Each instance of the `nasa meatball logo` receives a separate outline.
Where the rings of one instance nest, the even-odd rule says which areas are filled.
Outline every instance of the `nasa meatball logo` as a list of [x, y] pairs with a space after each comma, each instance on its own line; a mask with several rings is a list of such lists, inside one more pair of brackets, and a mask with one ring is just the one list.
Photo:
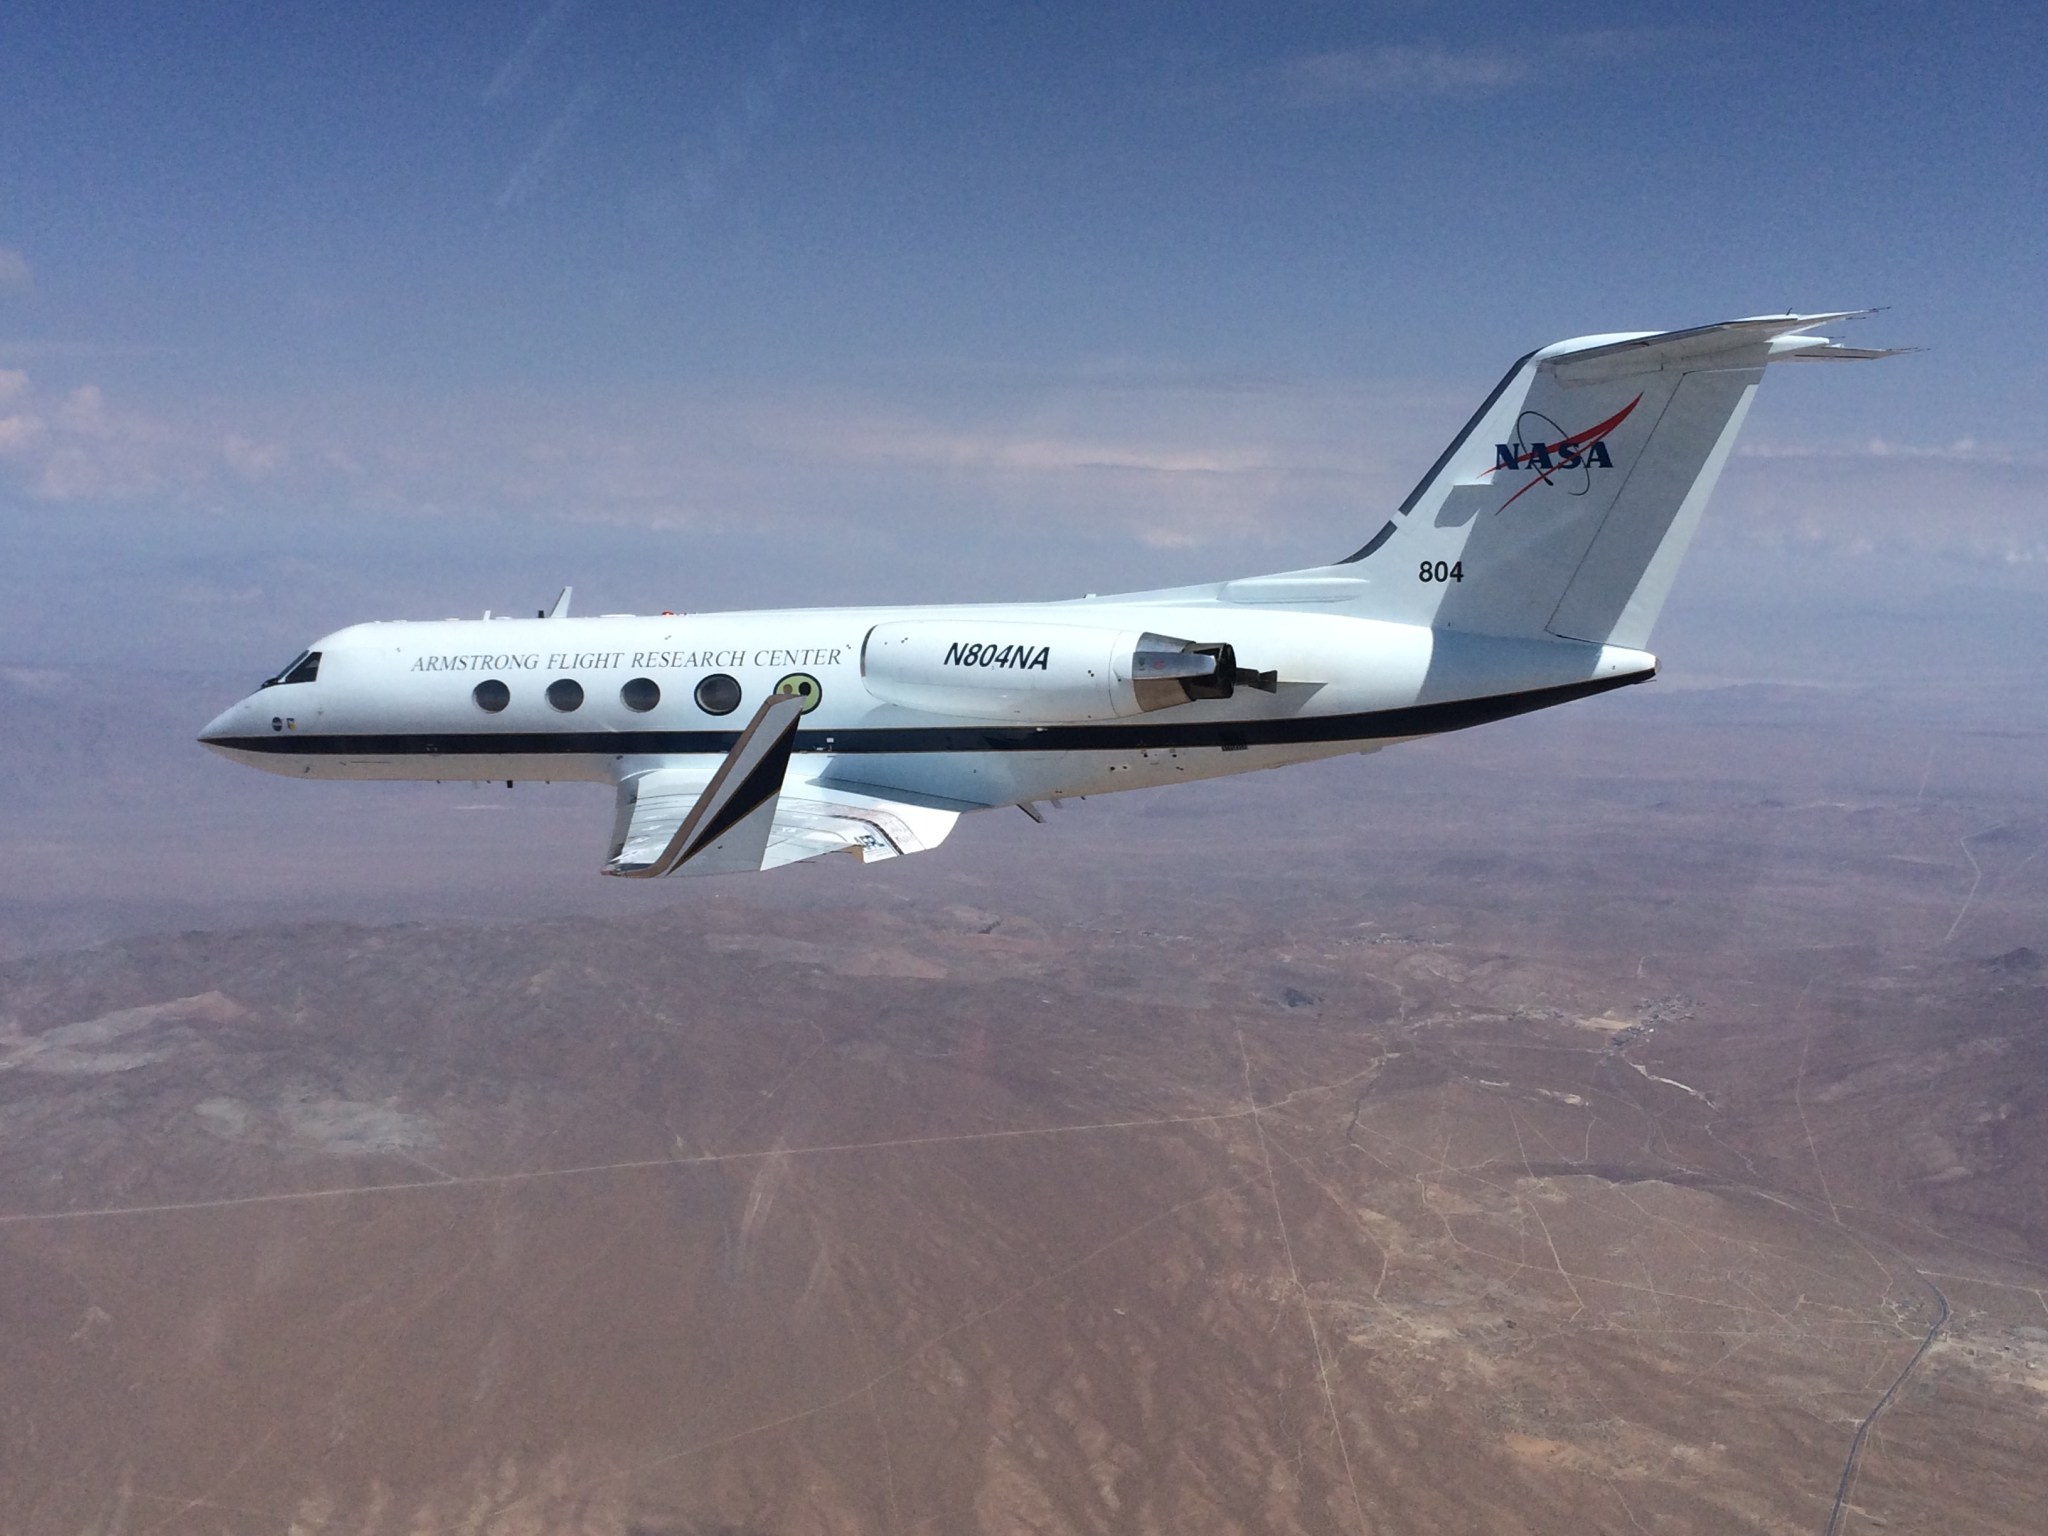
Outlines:
[[1496, 444], [1496, 463], [1486, 474], [1499, 475], [1532, 471], [1534, 477], [1500, 504], [1496, 515], [1539, 484], [1559, 489], [1572, 496], [1585, 496], [1591, 489], [1594, 470], [1612, 470], [1614, 461], [1604, 438], [1629, 417], [1641, 400], [1640, 394], [1609, 419], [1580, 432], [1570, 433], [1541, 412], [1524, 410], [1517, 419], [1514, 442]]
[[798, 697], [802, 702], [800, 713], [806, 715], [813, 711], [822, 700], [822, 688], [817, 678], [809, 673], [792, 673], [778, 680], [772, 692], [778, 695]]

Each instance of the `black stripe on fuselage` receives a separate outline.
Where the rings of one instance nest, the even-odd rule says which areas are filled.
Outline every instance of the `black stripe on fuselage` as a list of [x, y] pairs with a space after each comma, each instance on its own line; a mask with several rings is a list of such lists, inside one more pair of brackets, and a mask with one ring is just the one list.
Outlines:
[[[1652, 679], [1654, 671], [1647, 671], [1495, 696], [1341, 715], [1191, 722], [1136, 720], [1085, 724], [870, 727], [798, 731], [792, 751], [852, 755], [1000, 752], [1119, 751], [1288, 746], [1393, 739], [1443, 733], [1509, 718]], [[632, 730], [628, 731], [345, 734], [296, 733], [211, 739], [208, 743], [225, 749], [283, 755], [382, 758], [405, 756], [724, 755], [736, 744], [739, 730]]]

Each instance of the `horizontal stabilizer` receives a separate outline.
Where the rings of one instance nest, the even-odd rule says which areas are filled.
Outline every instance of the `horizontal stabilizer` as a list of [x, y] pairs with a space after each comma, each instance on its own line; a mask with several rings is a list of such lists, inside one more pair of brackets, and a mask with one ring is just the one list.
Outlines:
[[1905, 355], [1922, 350], [1918, 348], [1859, 348], [1843, 346], [1826, 340], [1818, 340], [1813, 344], [1782, 356], [1777, 360], [1792, 361], [1857, 361], [1876, 360]]
[[[1799, 347], [1830, 346], [1823, 338], [1807, 338], [1805, 333], [1823, 324], [1865, 318], [1876, 310], [1755, 317], [1660, 333], [1632, 334], [1610, 338], [1590, 337], [1545, 348], [1538, 354], [1547, 370], [1566, 378], [1589, 369], [1591, 364], [1610, 360], [1634, 365], [1630, 371], [1689, 366], [1715, 354], [1758, 344], [1772, 345], [1779, 356]], [[1789, 349], [1781, 346], [1781, 338], [1797, 338]], [[1622, 376], [1618, 371], [1602, 373], [1604, 377]]]

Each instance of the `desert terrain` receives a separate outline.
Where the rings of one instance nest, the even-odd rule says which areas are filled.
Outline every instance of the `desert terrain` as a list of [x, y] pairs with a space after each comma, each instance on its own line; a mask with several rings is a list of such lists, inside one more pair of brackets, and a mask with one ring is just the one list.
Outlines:
[[11, 674], [0, 853], [11, 870], [0, 927], [0, 1530], [27, 1533], [513, 1533], [1943, 1531], [2034, 1532], [2048, 1495], [2048, 714], [2039, 698], [1751, 687], [1650, 691], [1289, 773], [970, 820], [932, 856], [646, 888], [595, 877], [609, 807], [601, 790], [289, 785], [169, 748], [215, 681], [165, 677], [148, 707], [88, 729], [65, 704], [64, 677]]

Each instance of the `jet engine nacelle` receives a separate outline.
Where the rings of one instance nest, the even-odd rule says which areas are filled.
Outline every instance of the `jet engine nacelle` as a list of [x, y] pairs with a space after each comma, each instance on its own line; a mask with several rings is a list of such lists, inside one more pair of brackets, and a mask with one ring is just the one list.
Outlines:
[[1272, 690], [1272, 675], [1243, 672], [1229, 644], [1204, 644], [1143, 632], [1071, 625], [934, 619], [886, 623], [871, 629], [862, 647], [861, 666], [866, 688], [878, 699], [912, 709], [982, 718], [1052, 723], [1115, 719], [1185, 704], [1198, 699], [1227, 699], [1240, 683]]

